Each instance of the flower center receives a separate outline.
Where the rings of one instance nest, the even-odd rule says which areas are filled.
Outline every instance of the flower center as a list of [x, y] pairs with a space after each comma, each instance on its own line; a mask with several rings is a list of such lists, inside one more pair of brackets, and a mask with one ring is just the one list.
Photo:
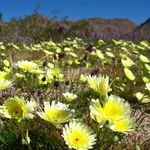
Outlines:
[[78, 142], [80, 140], [78, 138], [74, 138], [76, 139], [74, 140]]
[[14, 113], [17, 114], [20, 112], [16, 110]]

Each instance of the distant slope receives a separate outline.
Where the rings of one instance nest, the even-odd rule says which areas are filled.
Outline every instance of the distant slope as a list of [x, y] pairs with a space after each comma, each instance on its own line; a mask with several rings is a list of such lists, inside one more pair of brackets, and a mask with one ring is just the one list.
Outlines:
[[109, 19], [95, 18], [91, 18], [90, 20], [91, 24], [92, 22], [95, 27], [96, 31], [101, 34], [106, 38], [117, 37], [123, 38], [124, 37], [125, 39], [126, 35], [128, 37], [132, 36], [130, 35], [131, 33], [137, 26], [136, 24], [128, 19], [117, 18]]
[[133, 31], [133, 36], [134, 34], [135, 38], [147, 39], [150, 40], [150, 19], [149, 17], [146, 21], [139, 26]]
[[87, 19], [77, 20], [66, 20], [60, 21], [52, 20], [46, 17], [44, 17], [38, 14], [33, 14], [33, 15], [25, 17], [24, 19], [16, 20], [18, 19], [13, 19], [12, 21], [5, 23], [1, 23], [0, 26], [0, 41], [13, 42], [34, 43], [32, 42], [37, 43], [41, 41], [46, 41], [51, 40], [58, 41], [63, 39], [67, 37], [75, 37], [77, 36], [84, 39], [89, 40], [101, 38], [108, 40], [115, 38], [131, 40], [144, 38], [142, 39], [148, 39], [150, 36], [150, 19], [149, 19], [145, 22], [139, 26], [138, 26], [133, 22], [128, 19], [119, 18], [107, 19], [106, 19], [95, 17]]

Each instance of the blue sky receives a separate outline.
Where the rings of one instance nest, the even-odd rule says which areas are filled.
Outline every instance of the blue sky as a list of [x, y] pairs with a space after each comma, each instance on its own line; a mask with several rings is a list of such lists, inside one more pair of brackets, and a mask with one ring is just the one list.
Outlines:
[[32, 13], [38, 3], [40, 6], [39, 11], [42, 15], [50, 17], [52, 14], [51, 12], [54, 10], [61, 10], [61, 13], [58, 14], [59, 17], [68, 16], [70, 20], [71, 19], [75, 20], [85, 18], [92, 17], [113, 18], [128, 18], [135, 22], [137, 24], [139, 24], [146, 20], [146, 19], [150, 17], [150, 0], [0, 0], [0, 12], [2, 12], [4, 16], [4, 20], [7, 21], [11, 19], [13, 17], [23, 17]]

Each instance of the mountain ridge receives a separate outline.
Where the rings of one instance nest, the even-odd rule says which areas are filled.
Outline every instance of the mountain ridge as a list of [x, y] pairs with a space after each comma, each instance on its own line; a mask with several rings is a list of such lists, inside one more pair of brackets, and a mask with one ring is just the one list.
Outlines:
[[[33, 43], [37, 43], [41, 41], [46, 41], [51, 40], [58, 41], [61, 33], [61, 40], [63, 36], [63, 38], [70, 37], [74, 37], [76, 36], [85, 39], [96, 39], [101, 38], [107, 40], [111, 40], [109, 39], [115, 38], [127, 40], [139, 40], [143, 39], [150, 40], [150, 18], [148, 18], [145, 22], [138, 26], [132, 21], [126, 18], [116, 18], [108, 19], [97, 17], [91, 17], [86, 19], [74, 20], [55, 20], [44, 17], [38, 14], [35, 14], [28, 16], [23, 19], [18, 20], [14, 19], [9, 22], [0, 23], [0, 41], [9, 42], [14, 42]], [[59, 30], [59, 28], [63, 29], [64, 30]]]

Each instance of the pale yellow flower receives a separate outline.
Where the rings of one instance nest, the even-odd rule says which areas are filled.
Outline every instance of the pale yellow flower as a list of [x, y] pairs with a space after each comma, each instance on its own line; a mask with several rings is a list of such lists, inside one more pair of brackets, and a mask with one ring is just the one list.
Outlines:
[[25, 62], [23, 59], [22, 61], [18, 61], [16, 64], [19, 68], [25, 72], [31, 72], [37, 68], [37, 64], [31, 61], [29, 61], [25, 60]]
[[75, 110], [70, 110], [69, 107], [69, 105], [61, 103], [62, 102], [58, 102], [52, 101], [51, 104], [48, 102], [44, 102], [44, 111], [37, 112], [40, 117], [45, 120], [51, 123], [57, 127], [59, 128], [61, 127], [61, 123], [69, 122], [69, 121], [73, 119], [74, 111]]
[[111, 126], [110, 124], [110, 128], [114, 131], [117, 132], [115, 131], [120, 132], [124, 133], [133, 131], [133, 125], [134, 127], [133, 120], [129, 117], [127, 117], [119, 120], [115, 120]]
[[10, 98], [4, 102], [4, 105], [0, 107], [0, 111], [1, 115], [2, 115], [7, 118], [13, 118], [18, 120], [19, 121], [20, 121], [25, 118], [33, 118], [33, 114], [32, 113], [37, 105], [36, 104], [35, 102], [31, 101], [30, 102], [28, 101], [26, 102], [23, 97], [19, 98], [20, 97], [12, 97], [14, 98]]
[[139, 57], [142, 62], [146, 63], [150, 62], [149, 59], [145, 56], [141, 54]]
[[67, 93], [63, 93], [63, 95], [65, 98], [67, 102], [70, 102], [77, 98], [77, 95], [69, 92], [65, 92]]
[[135, 95], [137, 99], [140, 103], [149, 103], [150, 102], [150, 98], [146, 95], [142, 94], [144, 93], [139, 92], [138, 91]]
[[98, 57], [103, 60], [104, 59], [104, 55], [103, 54], [100, 50], [96, 50], [96, 53], [97, 57]]
[[93, 131], [86, 125], [82, 123], [75, 121], [73, 121], [68, 124], [70, 125], [65, 125], [65, 127], [63, 129], [63, 135], [62, 135], [66, 143], [70, 149], [81, 150], [85, 150], [92, 149], [94, 144], [96, 143], [96, 134], [93, 134]]
[[3, 90], [9, 88], [12, 84], [12, 82], [3, 78], [0, 78], [0, 90]]
[[106, 96], [109, 90], [110, 90], [109, 82], [109, 78], [107, 75], [106, 77], [101, 75], [101, 76], [98, 77], [94, 76], [90, 76], [90, 74], [87, 78], [87, 81], [90, 87], [95, 91], [99, 93], [104, 96]]
[[127, 69], [129, 68], [124, 68], [124, 72], [127, 78], [131, 80], [135, 80], [135, 77], [131, 70]]

